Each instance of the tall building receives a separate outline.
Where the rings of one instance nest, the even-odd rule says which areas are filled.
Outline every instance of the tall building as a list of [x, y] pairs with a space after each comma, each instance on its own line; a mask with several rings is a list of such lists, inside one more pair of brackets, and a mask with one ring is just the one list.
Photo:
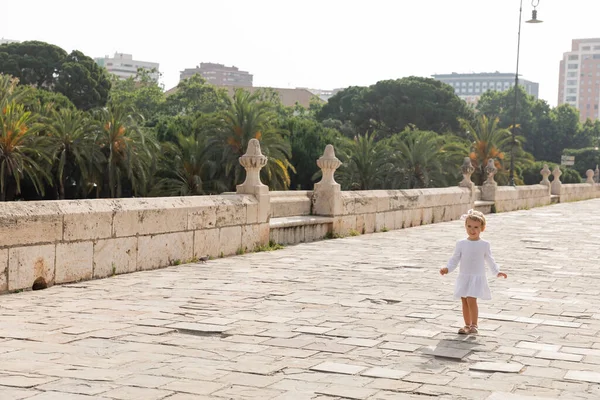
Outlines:
[[569, 104], [577, 108], [580, 113], [580, 119], [582, 122], [589, 118], [593, 120], [599, 118], [600, 90], [600, 38], [593, 39], [573, 39], [571, 51], [563, 54], [563, 58], [560, 62], [559, 83], [558, 104]]
[[14, 40], [2, 38], [0, 38], [0, 45], [5, 44], [15, 43], [19, 43], [19, 41], [18, 40]]
[[[457, 96], [464, 100], [469, 104], [476, 105], [482, 94], [489, 90], [505, 91], [514, 86], [515, 77], [515, 73], [502, 73], [498, 72], [490, 73], [476, 73], [462, 74], [454, 73], [448, 74], [433, 75], [433, 78], [448, 84], [453, 87]], [[528, 94], [533, 95], [537, 100], [539, 93], [539, 84], [528, 80], [519, 79], [519, 85], [523, 87]]]
[[202, 63], [195, 68], [186, 69], [180, 73], [180, 81], [187, 79], [198, 73], [209, 83], [216, 86], [252, 87], [253, 79], [253, 75], [246, 71], [241, 71], [235, 66], [228, 67], [222, 64], [210, 63]]
[[159, 63], [133, 60], [132, 55], [123, 53], [115, 53], [112, 58], [107, 55], [102, 58], [96, 58], [95, 61], [99, 66], [106, 68], [108, 72], [115, 75], [121, 79], [126, 79], [136, 76], [138, 68], [142, 68], [148, 71], [154, 71], [149, 74], [153, 80], [158, 81], [160, 75], [159, 72]]

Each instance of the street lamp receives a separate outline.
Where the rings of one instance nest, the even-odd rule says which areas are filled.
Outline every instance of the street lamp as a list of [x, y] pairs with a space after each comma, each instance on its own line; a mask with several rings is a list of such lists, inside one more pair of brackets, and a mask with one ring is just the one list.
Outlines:
[[[523, 0], [521, 0], [520, 3], [519, 17], [518, 40], [517, 53], [516, 68], [514, 92], [515, 92], [515, 104], [513, 116], [513, 122], [511, 131], [512, 139], [511, 152], [510, 169], [509, 180], [511, 186], [515, 186], [514, 173], [514, 150], [516, 142], [515, 135], [516, 137], [516, 128], [518, 109], [518, 96], [519, 74], [519, 65], [520, 45], [522, 13], [522, 6]], [[536, 8], [539, 4], [539, 0], [532, 0], [533, 11], [532, 12], [532, 19], [525, 22], [528, 23], [541, 23], [542, 21], [537, 19], [537, 12]]]

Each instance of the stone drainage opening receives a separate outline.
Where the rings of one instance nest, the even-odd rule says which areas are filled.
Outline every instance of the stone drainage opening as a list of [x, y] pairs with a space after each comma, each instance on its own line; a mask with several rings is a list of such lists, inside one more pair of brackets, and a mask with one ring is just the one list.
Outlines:
[[47, 284], [44, 278], [42, 277], [38, 277], [34, 282], [32, 286], [32, 290], [40, 290], [45, 289], [47, 288]]

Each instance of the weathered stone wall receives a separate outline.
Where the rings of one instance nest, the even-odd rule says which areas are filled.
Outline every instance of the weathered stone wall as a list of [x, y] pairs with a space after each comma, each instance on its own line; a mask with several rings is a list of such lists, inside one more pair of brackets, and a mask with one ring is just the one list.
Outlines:
[[600, 197], [600, 185], [591, 183], [585, 183], [581, 184], [562, 184], [560, 188], [560, 203], [575, 201], [585, 200]]
[[514, 187], [510, 186], [496, 186], [495, 208], [496, 212], [504, 212], [549, 205], [551, 201], [549, 186], [539, 184], [538, 185], [518, 186]]
[[270, 201], [271, 217], [275, 218], [297, 216], [307, 216], [311, 214], [312, 191], [270, 191]]
[[66, 201], [22, 202], [0, 202], [0, 292], [31, 288], [36, 279], [46, 284], [65, 283], [166, 266], [208, 255], [215, 257], [233, 254], [242, 249], [252, 250], [259, 245], [268, 243], [269, 229], [267, 219], [259, 217], [259, 204], [254, 195], [231, 195], [227, 196], [200, 196], [196, 197]]
[[401, 190], [345, 191], [341, 193], [342, 206], [341, 215], [334, 217], [334, 233], [346, 235], [354, 231], [358, 233], [370, 233], [385, 230], [391, 230], [457, 219], [469, 209], [473, 207], [473, 194], [469, 188], [449, 187], [451, 188], [440, 188]]

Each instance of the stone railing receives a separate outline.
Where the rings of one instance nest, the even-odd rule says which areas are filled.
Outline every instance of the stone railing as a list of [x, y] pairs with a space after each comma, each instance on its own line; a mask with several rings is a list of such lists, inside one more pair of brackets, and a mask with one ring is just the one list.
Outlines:
[[255, 250], [268, 244], [270, 239], [281, 243], [296, 243], [332, 237], [397, 229], [457, 219], [469, 209], [482, 204], [492, 211], [508, 211], [546, 205], [554, 201], [571, 201], [600, 197], [599, 173], [589, 170], [586, 183], [566, 185], [560, 182], [560, 170], [555, 169], [553, 182], [547, 180], [551, 172], [546, 166], [541, 172], [543, 179], [539, 185], [512, 187], [499, 187], [494, 180], [495, 169], [492, 161], [486, 170], [488, 177], [482, 187], [477, 187], [469, 180], [474, 168], [467, 157], [461, 169], [464, 178], [457, 187], [399, 190], [342, 191], [333, 174], [342, 163], [335, 157], [334, 146], [328, 145], [317, 163], [322, 170], [322, 178], [311, 191], [269, 192], [268, 187], [261, 183], [259, 173], [268, 160], [261, 152], [258, 141], [253, 139], [239, 162], [246, 170], [246, 181], [237, 187], [236, 193], [211, 196], [28, 202], [0, 202], [0, 292], [37, 288], [143, 270]]

